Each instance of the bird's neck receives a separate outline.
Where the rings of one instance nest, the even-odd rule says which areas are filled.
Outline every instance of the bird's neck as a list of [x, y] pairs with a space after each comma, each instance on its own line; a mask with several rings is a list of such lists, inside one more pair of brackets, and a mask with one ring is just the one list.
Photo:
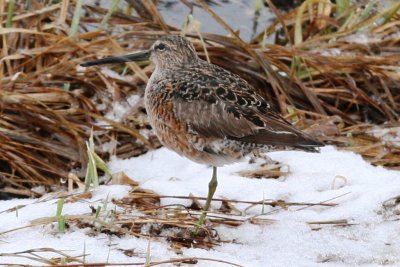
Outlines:
[[179, 72], [180, 70], [190, 68], [190, 67], [195, 65], [196, 64], [183, 62], [175, 62], [172, 64], [156, 64], [155, 69], [152, 75], [152, 78], [154, 75], [154, 79], [162, 79], [171, 76], [175, 73]]
[[198, 65], [201, 60], [200, 58], [196, 57], [167, 57], [162, 60], [160, 60], [152, 61], [155, 63], [156, 67], [155, 71], [159, 72], [160, 73], [171, 71], [175, 71], [192, 65]]

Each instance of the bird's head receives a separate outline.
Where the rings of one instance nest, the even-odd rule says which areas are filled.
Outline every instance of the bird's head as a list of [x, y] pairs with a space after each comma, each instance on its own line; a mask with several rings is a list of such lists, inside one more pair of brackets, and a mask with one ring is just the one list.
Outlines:
[[188, 39], [178, 36], [165, 36], [153, 44], [150, 49], [127, 55], [103, 58], [104, 59], [95, 60], [82, 63], [79, 65], [86, 67], [97, 65], [115, 63], [119, 63], [135, 61], [142, 61], [150, 59], [158, 68], [175, 68], [183, 65], [192, 64], [199, 60], [193, 45]]

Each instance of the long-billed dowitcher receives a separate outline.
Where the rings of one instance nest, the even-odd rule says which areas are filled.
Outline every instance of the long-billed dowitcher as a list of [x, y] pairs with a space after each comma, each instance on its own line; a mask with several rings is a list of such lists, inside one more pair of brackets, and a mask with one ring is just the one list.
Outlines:
[[112, 57], [86, 62], [80, 65], [87, 67], [100, 64], [117, 63], [150, 59], [155, 65], [155, 69], [150, 78], [145, 91], [145, 104], [150, 123], [163, 145], [176, 152], [196, 162], [213, 166], [213, 173], [204, 210], [199, 218], [198, 225], [203, 224], [213, 196], [217, 186], [217, 167], [240, 160], [247, 155], [260, 150], [264, 151], [291, 148], [309, 151], [314, 151], [323, 144], [314, 140], [294, 127], [277, 113], [272, 110], [267, 102], [242, 78], [218, 66], [209, 63], [199, 58], [192, 43], [185, 38], [178, 36], [166, 36], [155, 42], [150, 49], [128, 55]]

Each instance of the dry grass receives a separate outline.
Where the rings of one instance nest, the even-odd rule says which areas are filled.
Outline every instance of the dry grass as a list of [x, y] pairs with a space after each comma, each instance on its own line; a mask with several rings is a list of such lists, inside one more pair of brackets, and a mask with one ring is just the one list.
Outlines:
[[[0, 256], [9, 257], [16, 257], [28, 259], [34, 262], [41, 263], [37, 265], [27, 264], [20, 264], [16, 265], [11, 263], [3, 265], [8, 266], [33, 267], [39, 266], [56, 267], [94, 267], [117, 266], [165, 266], [165, 264], [173, 264], [177, 266], [181, 266], [185, 264], [184, 266], [193, 265], [197, 264], [199, 262], [220, 263], [226, 264], [226, 266], [230, 266], [243, 267], [243, 266], [228, 261], [202, 257], [185, 257], [177, 258], [161, 261], [126, 262], [114, 263], [84, 263], [81, 259], [86, 255], [75, 256], [71, 256], [67, 253], [55, 249], [47, 248], [38, 248], [12, 253], [0, 253]], [[40, 254], [51, 253], [55, 255], [52, 259], [47, 259]], [[126, 250], [127, 254], [133, 253], [132, 250]]]
[[[142, 97], [145, 84], [153, 69], [152, 65], [139, 65], [132, 63], [122, 66], [112, 66], [111, 72], [93, 68], [84, 70], [76, 67], [80, 62], [98, 57], [126, 53], [150, 46], [153, 41], [166, 34], [178, 34], [180, 30], [167, 25], [151, 1], [130, 1], [138, 16], [124, 11], [114, 12], [105, 25], [101, 18], [109, 12], [101, 7], [84, 5], [76, 35], [69, 35], [76, 2], [66, 0], [53, 4], [48, 1], [33, 0], [16, 2], [11, 26], [6, 28], [7, 12], [4, 4], [0, 8], [1, 58], [0, 75], [1, 79], [0, 102], [0, 155], [1, 191], [22, 195], [38, 195], [31, 190], [32, 186], [43, 185], [48, 189], [55, 184], [61, 185], [72, 170], [79, 177], [83, 177], [87, 159], [84, 145], [93, 127], [99, 154], [105, 159], [114, 154], [125, 157], [138, 155], [160, 145], [153, 134], [146, 138], [139, 133], [149, 128], [141, 102], [133, 107], [131, 113], [121, 116], [117, 122], [103, 116], [113, 110], [114, 105], [133, 95]], [[202, 0], [197, 2], [226, 29], [230, 36], [203, 34], [209, 56], [212, 62], [241, 75], [250, 82], [272, 103], [274, 107], [300, 128], [305, 129], [327, 142], [358, 152], [375, 164], [400, 169], [400, 150], [398, 141], [391, 141], [372, 133], [374, 123], [394, 131], [399, 124], [400, 104], [399, 30], [400, 26], [399, 4], [395, 3], [389, 8], [375, 7], [367, 12], [364, 6], [353, 6], [346, 11], [336, 12], [335, 5], [322, 1], [308, 5], [309, 1], [284, 15], [274, 8], [278, 19], [250, 43], [246, 43], [216, 14]], [[204, 50], [197, 34], [187, 33], [193, 38], [199, 55], [204, 57]], [[276, 44], [264, 44], [265, 34], [276, 35]], [[365, 40], [355, 43], [356, 38]]]

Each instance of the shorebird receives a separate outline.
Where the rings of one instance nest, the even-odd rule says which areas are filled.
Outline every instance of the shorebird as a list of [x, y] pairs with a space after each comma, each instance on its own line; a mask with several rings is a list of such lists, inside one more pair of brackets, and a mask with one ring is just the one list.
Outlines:
[[205, 206], [198, 220], [198, 225], [203, 225], [217, 186], [217, 167], [238, 161], [250, 154], [257, 152], [293, 148], [313, 152], [317, 152], [322, 143], [313, 139], [293, 126], [279, 114], [273, 111], [264, 98], [259, 95], [251, 85], [239, 76], [199, 58], [192, 43], [188, 39], [178, 36], [166, 36], [155, 42], [150, 49], [132, 54], [101, 59], [82, 63], [84, 67], [102, 64], [149, 60], [155, 64], [155, 69], [150, 78], [145, 90], [145, 105], [150, 124], [163, 145], [195, 162], [213, 166], [213, 171]]

